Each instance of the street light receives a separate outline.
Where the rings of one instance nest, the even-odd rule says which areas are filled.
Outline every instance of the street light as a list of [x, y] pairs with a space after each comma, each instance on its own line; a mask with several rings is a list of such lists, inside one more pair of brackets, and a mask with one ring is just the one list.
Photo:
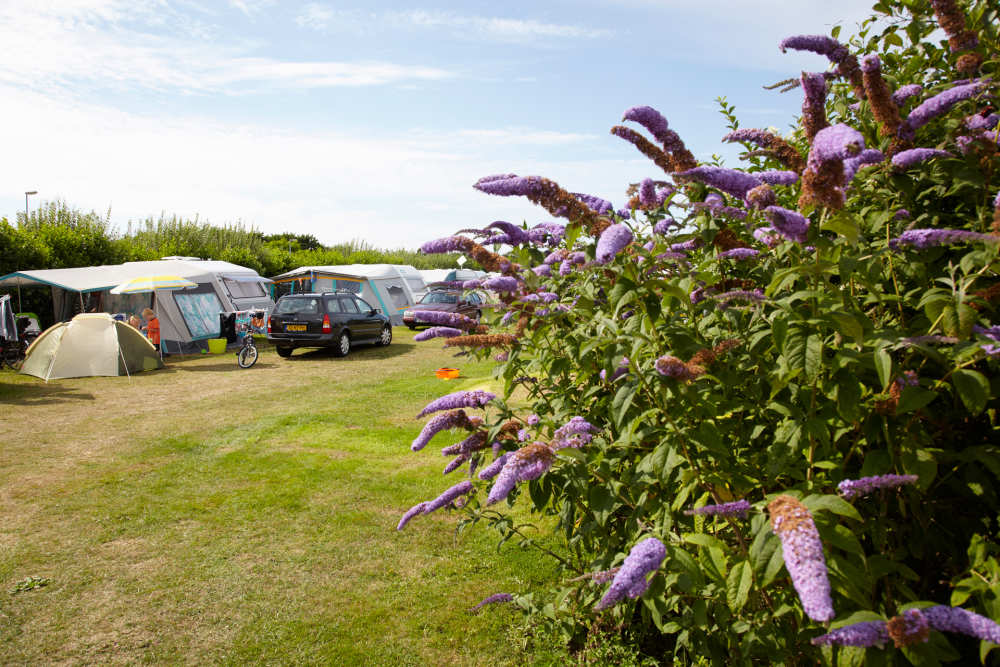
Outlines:
[[35, 190], [30, 191], [25, 191], [25, 225], [28, 221], [29, 212], [28, 205], [28, 199], [29, 195], [36, 195], [39, 193]]

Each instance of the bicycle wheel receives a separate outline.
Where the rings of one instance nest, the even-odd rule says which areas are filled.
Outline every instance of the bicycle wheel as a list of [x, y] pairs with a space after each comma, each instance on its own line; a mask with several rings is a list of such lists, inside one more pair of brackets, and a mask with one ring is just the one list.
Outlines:
[[256, 347], [252, 345], [242, 347], [238, 355], [238, 365], [242, 368], [250, 368], [255, 364], [258, 358], [258, 352]]

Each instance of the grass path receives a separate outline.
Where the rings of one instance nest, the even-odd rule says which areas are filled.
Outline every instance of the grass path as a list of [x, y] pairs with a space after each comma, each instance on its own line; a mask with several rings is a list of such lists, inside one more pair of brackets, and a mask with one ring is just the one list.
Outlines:
[[[233, 354], [169, 360], [168, 369], [126, 378], [86, 378], [45, 382], [0, 372], [0, 651], [4, 664], [165, 663], [380, 664], [500, 664], [531, 659], [512, 650], [507, 634], [519, 617], [507, 609], [470, 617], [467, 609], [491, 592], [524, 590], [553, 576], [549, 565], [511, 547], [497, 554], [494, 535], [478, 530], [456, 537], [456, 515], [443, 512], [415, 519], [401, 534], [393, 530], [401, 512], [460, 480], [440, 475], [446, 461], [436, 449], [455, 441], [443, 433], [418, 455], [407, 447], [422, 423], [412, 417], [431, 399], [451, 391], [489, 385], [489, 365], [460, 361], [465, 379], [445, 383], [433, 377], [433, 369], [454, 362], [435, 343], [415, 344], [406, 329], [396, 329], [397, 340], [388, 348], [360, 348], [343, 360], [322, 351], [299, 352], [286, 361], [266, 347], [254, 369], [238, 370]], [[49, 586], [13, 595], [10, 589], [30, 575], [49, 578]]]

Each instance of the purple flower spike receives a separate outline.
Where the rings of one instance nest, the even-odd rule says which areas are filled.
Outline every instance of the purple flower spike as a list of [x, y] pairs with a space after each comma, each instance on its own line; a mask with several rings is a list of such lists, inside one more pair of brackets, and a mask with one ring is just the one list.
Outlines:
[[551, 265], [547, 264], [543, 264], [532, 268], [532, 272], [541, 277], [551, 277], [552, 273]]
[[792, 185], [799, 180], [799, 176], [795, 171], [779, 170], [755, 172], [753, 175], [769, 185]]
[[493, 504], [506, 498], [514, 488], [518, 482], [533, 480], [539, 477], [550, 468], [554, 460], [554, 453], [552, 449], [543, 443], [533, 443], [519, 449], [509, 457], [497, 477], [487, 499], [487, 505]]
[[427, 503], [422, 512], [425, 515], [433, 512], [446, 506], [459, 497], [468, 494], [474, 489], [471, 481], [465, 480], [451, 487], [434, 500]]
[[500, 229], [507, 238], [504, 242], [510, 245], [520, 245], [528, 242], [529, 238], [527, 232], [518, 226], [506, 221], [495, 221], [486, 227], [484, 231], [494, 229]]
[[655, 223], [652, 231], [657, 234], [664, 235], [668, 233], [673, 229], [679, 226], [677, 222], [672, 218], [668, 217]]
[[510, 457], [511, 453], [504, 453], [489, 465], [479, 472], [479, 479], [484, 480], [491, 480], [500, 472]]
[[720, 308], [726, 309], [733, 301], [744, 301], [750, 304], [758, 304], [764, 302], [766, 298], [763, 292], [759, 288], [751, 291], [745, 290], [734, 290], [715, 295]]
[[447, 464], [443, 471], [445, 475], [449, 474], [460, 467], [463, 464], [470, 459], [470, 454], [460, 454]]
[[843, 480], [838, 485], [838, 491], [845, 499], [849, 500], [867, 495], [877, 489], [889, 489], [916, 483], [918, 479], [918, 475], [906, 475], [886, 474], [888, 475], [866, 477], [855, 480]]
[[995, 242], [1000, 241], [998, 237], [988, 234], [962, 230], [936, 228], [938, 229], [913, 229], [905, 231], [899, 237], [889, 240], [889, 247], [896, 250], [901, 246], [911, 246], [917, 249], [924, 249], [937, 246], [968, 242]]
[[755, 176], [741, 171], [721, 167], [707, 166], [700, 166], [689, 170], [675, 173], [675, 177], [697, 181], [720, 190], [735, 197], [743, 199], [748, 191], [762, 184], [762, 181]]
[[476, 605], [473, 609], [474, 612], [487, 605], [501, 603], [508, 603], [513, 601], [513, 595], [506, 593], [498, 593], [489, 596]]
[[448, 338], [458, 336], [464, 333], [461, 329], [450, 327], [431, 327], [422, 332], [419, 333], [414, 336], [414, 341], [424, 341], [439, 337], [444, 337]]
[[653, 572], [659, 568], [666, 555], [666, 549], [662, 542], [655, 538], [647, 538], [633, 547], [615, 577], [607, 592], [600, 602], [596, 605], [595, 609], [601, 610], [615, 605], [627, 596], [633, 599], [639, 597], [648, 587], [647, 574]]
[[418, 451], [424, 448], [436, 434], [444, 430], [466, 425], [469, 423], [469, 419], [463, 410], [455, 410], [434, 417], [427, 422], [418, 436], [414, 440], [411, 445], [411, 451]]
[[688, 515], [706, 515], [727, 517], [732, 516], [737, 516], [745, 519], [751, 507], [749, 502], [745, 500], [740, 500], [732, 502], [714, 505], [708, 505], [690, 510], [684, 512]]
[[439, 325], [467, 330], [475, 328], [479, 324], [474, 320], [458, 313], [451, 313], [442, 311], [412, 310], [413, 318], [421, 322]]
[[859, 154], [865, 147], [865, 140], [861, 133], [845, 124], [842, 123], [821, 129], [816, 135], [808, 159], [808, 166], [816, 170], [822, 165], [831, 161], [842, 161]]
[[467, 242], [466, 238], [458, 236], [452, 236], [426, 242], [421, 246], [420, 251], [425, 254], [438, 254], [463, 250], [463, 244]]
[[469, 290], [478, 288], [482, 286], [482, 280], [478, 279], [462, 281], [462, 289]]
[[883, 153], [876, 149], [865, 149], [856, 156], [847, 159], [843, 161], [844, 171], [844, 183], [849, 184], [853, 179], [856, 174], [863, 166], [880, 163], [886, 158]]
[[401, 531], [413, 517], [422, 514], [427, 504], [426, 502], [421, 502], [408, 510], [401, 518], [397, 526], [397, 531]]
[[950, 157], [953, 155], [947, 151], [943, 150], [927, 148], [915, 148], [899, 152], [893, 156], [892, 161], [893, 166], [900, 169], [904, 169], [909, 168], [932, 158], [941, 157]]
[[776, 232], [788, 240], [800, 243], [806, 243], [809, 226], [809, 220], [795, 211], [776, 206], [771, 206], [766, 208], [764, 212]]
[[490, 278], [483, 281], [482, 286], [486, 289], [498, 292], [513, 292], [518, 289], [519, 283], [517, 279], [509, 276], [502, 276], [500, 277]]
[[622, 223], [618, 223], [610, 226], [602, 233], [598, 241], [596, 249], [596, 261], [601, 264], [606, 264], [611, 261], [614, 257], [633, 241], [634, 237], [628, 226]]
[[667, 142], [669, 138], [668, 122], [662, 114], [655, 109], [649, 106], [639, 106], [628, 109], [623, 116], [623, 121], [632, 121], [641, 125], [661, 143]]
[[770, 248], [773, 248], [780, 244], [782, 240], [782, 236], [778, 234], [774, 228], [769, 226], [765, 226], [754, 230], [752, 234], [756, 240]]
[[601, 215], [606, 215], [613, 211], [613, 203], [596, 196], [583, 193], [570, 193], [575, 197], [597, 213]]
[[884, 646], [889, 640], [886, 621], [867, 621], [853, 624], [839, 628], [828, 633], [814, 638], [810, 641], [814, 645], [836, 645], [861, 647]]
[[846, 47], [831, 37], [823, 35], [799, 35], [786, 38], [780, 43], [779, 47], [784, 54], [788, 49], [811, 52], [825, 56], [833, 62], [838, 63], [848, 54]]
[[641, 204], [646, 207], [653, 207], [658, 205], [655, 185], [653, 180], [649, 178], [645, 178], [640, 185], [638, 195]]
[[552, 449], [556, 450], [567, 447], [578, 448], [591, 442], [592, 438], [592, 434], [597, 433], [599, 429], [588, 422], [581, 416], [574, 416], [568, 423], [556, 430], [553, 436]]
[[981, 615], [961, 609], [942, 605], [938, 605], [921, 610], [931, 627], [939, 631], [959, 633], [995, 644], [1000, 644], [1000, 625]]
[[913, 109], [907, 117], [905, 123], [906, 129], [911, 132], [925, 125], [934, 118], [941, 115], [949, 110], [957, 103], [975, 96], [984, 87], [982, 82], [976, 81], [974, 82], [955, 86], [929, 98]]
[[537, 245], [555, 245], [562, 239], [565, 233], [565, 226], [554, 222], [547, 222], [536, 225], [527, 231], [528, 242]]
[[541, 177], [535, 176], [522, 177], [512, 174], [487, 177], [476, 182], [473, 187], [482, 192], [498, 196], [526, 196], [538, 193], [542, 185]]
[[419, 418], [438, 411], [462, 408], [481, 408], [494, 399], [496, 395], [492, 393], [481, 390], [472, 390], [470, 391], [458, 391], [439, 398], [428, 404], [417, 416]]
[[823, 546], [810, 513], [803, 504], [791, 496], [780, 495], [768, 505], [772, 527], [782, 543], [783, 556], [787, 570], [807, 616], [815, 622], [826, 622], [832, 620], [835, 615], [830, 594], [830, 586], [823, 551]]
[[892, 100], [897, 106], [901, 106], [904, 101], [909, 98], [920, 94], [923, 90], [923, 86], [919, 84], [909, 84], [900, 87], [892, 95]]
[[732, 259], [738, 261], [743, 261], [756, 258], [760, 253], [757, 249], [745, 248], [740, 247], [721, 252], [716, 256], [719, 258]]

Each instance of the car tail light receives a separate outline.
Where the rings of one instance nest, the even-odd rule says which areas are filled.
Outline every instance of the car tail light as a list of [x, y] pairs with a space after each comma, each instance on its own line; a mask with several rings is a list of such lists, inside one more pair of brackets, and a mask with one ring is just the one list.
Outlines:
[[272, 320], [269, 318], [267, 321], [267, 332], [269, 335], [272, 331]]
[[322, 325], [322, 333], [331, 333], [332, 330], [329, 315], [324, 314]]

